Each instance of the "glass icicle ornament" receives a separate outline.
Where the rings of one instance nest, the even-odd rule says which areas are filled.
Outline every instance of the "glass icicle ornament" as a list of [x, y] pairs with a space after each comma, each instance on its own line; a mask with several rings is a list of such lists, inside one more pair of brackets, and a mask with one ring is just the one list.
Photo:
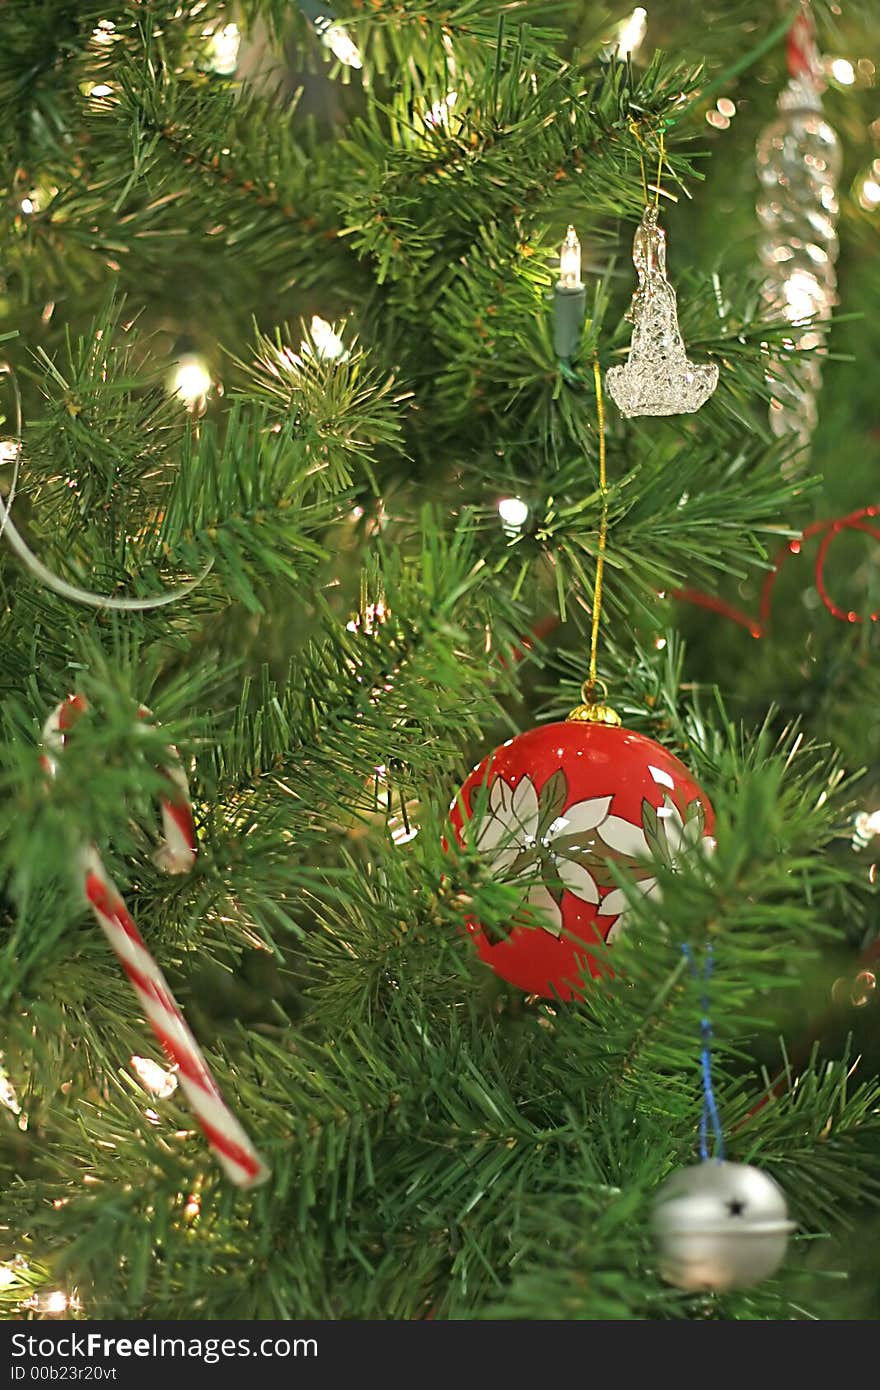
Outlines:
[[719, 372], [718, 364], [695, 364], [689, 360], [678, 322], [676, 294], [666, 275], [666, 236], [659, 224], [657, 207], [648, 205], [634, 236], [633, 259], [639, 282], [627, 316], [634, 326], [627, 364], [609, 369], [606, 376], [606, 388], [624, 416], [657, 416], [696, 412], [716, 389]]
[[766, 377], [774, 392], [769, 415], [771, 427], [778, 437], [793, 436], [798, 445], [797, 464], [802, 466], [817, 419], [817, 398], [821, 385], [821, 361], [818, 351], [823, 337], [815, 325], [829, 318], [836, 300], [838, 181], [841, 169], [841, 152], [837, 136], [823, 115], [821, 70], [810, 17], [805, 11], [794, 24], [788, 43], [790, 80], [778, 99], [779, 116], [759, 135], [756, 152], [758, 183], [759, 260], [766, 272], [761, 292], [769, 317], [787, 319], [795, 328], [788, 342], [791, 353], [803, 352], [781, 372], [773, 371]]

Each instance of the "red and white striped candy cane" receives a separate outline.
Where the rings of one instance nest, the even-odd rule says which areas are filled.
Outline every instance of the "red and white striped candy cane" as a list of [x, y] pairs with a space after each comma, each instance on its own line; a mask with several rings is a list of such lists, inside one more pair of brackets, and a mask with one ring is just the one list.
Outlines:
[[[230, 1111], [158, 965], [147, 948], [119, 892], [106, 871], [94, 844], [82, 847], [78, 857], [86, 900], [121, 964], [162, 1047], [178, 1069], [180, 1081], [196, 1119], [226, 1173], [237, 1186], [251, 1187], [265, 1180], [270, 1173], [237, 1119]], [[171, 790], [161, 798], [163, 841], [155, 861], [169, 873], [184, 873], [194, 865], [197, 849], [186, 777], [179, 763], [166, 772]], [[82, 695], [71, 695], [52, 712], [43, 729], [43, 766], [53, 775], [58, 767], [57, 753], [63, 748], [70, 730], [88, 706]], [[142, 708], [141, 718], [150, 714]]]

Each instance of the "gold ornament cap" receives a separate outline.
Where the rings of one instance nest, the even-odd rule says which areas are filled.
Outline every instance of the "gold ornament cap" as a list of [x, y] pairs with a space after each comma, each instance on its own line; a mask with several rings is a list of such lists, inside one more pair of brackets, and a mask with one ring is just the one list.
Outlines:
[[590, 704], [582, 703], [575, 707], [567, 716], [567, 721], [577, 722], [598, 723], [613, 726], [621, 726], [621, 718], [614, 709], [607, 705], [594, 703]]
[[[602, 682], [587, 681], [581, 689], [582, 702], [573, 709], [567, 717], [567, 721], [603, 724], [610, 726], [621, 726], [621, 718], [614, 709], [607, 704], [607, 689]], [[601, 685], [602, 702], [595, 700], [596, 684]]]

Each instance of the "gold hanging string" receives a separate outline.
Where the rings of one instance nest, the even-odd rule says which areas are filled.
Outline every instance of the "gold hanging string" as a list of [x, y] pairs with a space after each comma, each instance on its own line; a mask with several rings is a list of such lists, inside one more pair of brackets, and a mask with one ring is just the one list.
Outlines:
[[659, 208], [660, 195], [663, 170], [665, 159], [665, 145], [664, 132], [662, 124], [659, 131], [658, 167], [655, 190], [655, 208]]
[[[608, 697], [604, 685], [598, 679], [598, 646], [603, 596], [605, 558], [607, 545], [608, 508], [604, 400], [598, 355], [594, 352], [593, 371], [595, 388], [599, 462], [599, 489], [601, 501], [600, 521], [591, 622], [589, 674], [581, 689], [582, 702], [568, 716], [569, 720], [618, 725], [622, 722], [616, 712], [603, 702]], [[638, 147], [645, 206], [649, 206], [650, 200], [643, 150], [645, 146], [635, 121], [629, 124]], [[654, 194], [654, 205], [658, 208], [665, 157], [664, 131], [661, 125], [658, 134], [658, 166]], [[603, 703], [596, 701], [596, 685], [602, 685]]]
[[[618, 715], [603, 702], [608, 693], [598, 678], [598, 645], [602, 606], [605, 557], [607, 545], [608, 509], [604, 399], [598, 354], [593, 355], [593, 373], [595, 386], [599, 463], [599, 488], [601, 503], [599, 532], [591, 622], [589, 673], [581, 691], [582, 701], [568, 716], [568, 720], [619, 725], [621, 721]], [[596, 685], [602, 688], [603, 704], [596, 701]]]
[[634, 120], [630, 122], [630, 129], [633, 136], [637, 143], [644, 199], [646, 207], [650, 200], [645, 163], [642, 151], [644, 144], [636, 122]]
[[600, 370], [598, 357], [594, 355], [593, 368], [596, 396], [597, 424], [599, 451], [599, 486], [601, 498], [601, 511], [592, 614], [589, 673], [585, 697], [588, 703], [593, 698], [597, 677], [597, 653], [603, 591], [604, 565], [607, 536], [607, 491], [604, 405]]
[[[652, 200], [647, 178], [646, 167], [644, 153], [648, 149], [635, 121], [630, 121], [630, 130], [637, 144], [644, 201], [644, 206], [648, 206]], [[654, 189], [654, 206], [659, 207], [663, 170], [665, 162], [665, 145], [664, 128], [661, 124], [658, 130], [658, 166]]]

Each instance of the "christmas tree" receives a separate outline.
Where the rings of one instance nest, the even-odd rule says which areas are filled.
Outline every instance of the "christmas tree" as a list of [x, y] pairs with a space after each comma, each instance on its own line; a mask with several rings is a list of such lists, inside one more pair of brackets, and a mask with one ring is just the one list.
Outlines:
[[[875, 1316], [880, 1144], [874, 905], [880, 730], [874, 722], [878, 434], [872, 367], [880, 348], [880, 171], [871, 3], [664, 0], [643, 8], [586, 3], [220, 0], [7, 0], [0, 10], [2, 213], [2, 970], [0, 1306], [7, 1318], [753, 1319]], [[655, 1193], [703, 1152], [713, 1176], [721, 1153], [778, 1184], [795, 1229], [764, 1270], [748, 1246], [743, 1276], [676, 1273], [656, 1222]], [[657, 783], [626, 805], [624, 745]], [[560, 746], [543, 776], [514, 762], [527, 747]]]

